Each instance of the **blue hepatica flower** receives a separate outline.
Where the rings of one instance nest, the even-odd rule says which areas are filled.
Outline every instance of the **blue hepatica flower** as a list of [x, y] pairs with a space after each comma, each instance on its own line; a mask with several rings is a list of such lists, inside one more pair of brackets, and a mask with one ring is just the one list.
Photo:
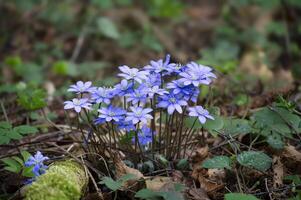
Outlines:
[[121, 108], [117, 107], [114, 107], [110, 105], [111, 106], [105, 107], [103, 107], [97, 111], [101, 114], [98, 116], [98, 120], [104, 119], [107, 122], [113, 121], [118, 122], [118, 121], [123, 119], [125, 114], [126, 114], [126, 111]]
[[91, 95], [91, 99], [96, 103], [101, 103], [110, 104], [111, 100], [114, 96], [114, 92], [112, 88], [106, 88], [100, 87], [95, 90], [94, 91]]
[[186, 66], [186, 65], [177, 64], [175, 65], [169, 66], [169, 72], [173, 73], [178, 74], [185, 71], [187, 67]]
[[115, 85], [115, 91], [118, 96], [123, 96], [129, 93], [133, 92], [133, 86], [134, 86], [133, 82], [129, 82], [126, 80], [122, 80], [119, 84]]
[[75, 84], [70, 86], [70, 87], [67, 91], [71, 92], [75, 92], [77, 94], [89, 93], [94, 91], [95, 89], [95, 87], [92, 87], [92, 82], [88, 81], [88, 82], [79, 81]]
[[171, 89], [173, 94], [178, 95], [180, 94], [184, 96], [182, 97], [187, 101], [191, 100], [192, 102], [196, 102], [199, 94], [199, 88], [194, 86], [195, 85], [189, 84], [191, 85], [184, 85], [183, 81], [179, 80], [175, 80], [169, 83], [168, 83], [166, 87], [169, 89]]
[[160, 74], [156, 73], [150, 73], [148, 77], [147, 78], [144, 83], [147, 87], [160, 86], [161, 84], [161, 78]]
[[192, 84], [196, 87], [197, 87], [201, 84], [209, 85], [212, 81], [212, 78], [216, 78], [215, 74], [211, 73], [212, 69], [209, 67], [195, 63], [196, 62], [189, 62], [191, 63], [187, 64], [187, 68], [185, 72], [181, 72], [179, 75], [183, 77], [179, 80], [182, 81], [184, 85], [188, 85]]
[[124, 65], [122, 66], [119, 67], [119, 68], [122, 73], [120, 73], [117, 75], [123, 77], [127, 80], [134, 80], [138, 82], [138, 83], [142, 83], [143, 80], [147, 79], [147, 76], [150, 74], [146, 71], [140, 71], [136, 68], [129, 68], [128, 66]]
[[126, 95], [127, 97], [127, 102], [132, 102], [133, 105], [135, 105], [139, 103], [141, 103], [143, 105], [146, 103], [147, 99], [147, 88], [143, 86], [145, 85], [140, 85], [140, 87], [136, 89], [132, 92], [130, 94]]
[[152, 119], [153, 117], [148, 113], [152, 112], [152, 109], [150, 108], [134, 107], [133, 106], [129, 109], [133, 112], [128, 112], [126, 117], [125, 120], [128, 121], [132, 121], [133, 124], [137, 124], [139, 122], [143, 122], [141, 123], [146, 124], [148, 119]]
[[48, 167], [42, 163], [50, 158], [47, 157], [42, 155], [43, 154], [39, 151], [37, 151], [35, 155], [28, 158], [29, 159], [25, 162], [25, 166], [28, 167], [33, 167], [32, 171], [35, 176], [39, 176], [45, 172]]
[[160, 87], [158, 86], [154, 86], [149, 88], [148, 87], [147, 94], [149, 98], [153, 98], [155, 94], [160, 95], [168, 94], [168, 92], [164, 89], [160, 89]]
[[[141, 129], [138, 132], [138, 138], [139, 144], [143, 146], [147, 145], [152, 142], [152, 131], [147, 125], [143, 125]], [[132, 140], [133, 143], [135, 143], [135, 137], [133, 137]], [[153, 132], [154, 134], [156, 133], [154, 132]]]
[[91, 109], [91, 105], [93, 104], [89, 103], [89, 100], [85, 98], [79, 99], [75, 98], [73, 99], [71, 100], [73, 101], [65, 101], [64, 104], [65, 104], [64, 109], [73, 109], [78, 113], [80, 113], [82, 108], [90, 110]]
[[206, 118], [213, 120], [214, 120], [214, 117], [210, 115], [208, 111], [201, 106], [196, 106], [194, 107], [189, 107], [188, 110], [189, 112], [189, 116], [195, 117], [199, 117], [198, 118], [200, 122], [200, 123], [204, 124], [206, 122]]
[[133, 125], [132, 121], [129, 121], [121, 120], [117, 122], [116, 121], [117, 127], [119, 130], [124, 130], [128, 132], [131, 131], [136, 130], [136, 128], [134, 124]]
[[167, 54], [164, 62], [163, 63], [163, 59], [159, 59], [158, 61], [150, 61], [150, 65], [145, 66], [144, 69], [149, 71], [152, 72], [159, 73], [168, 74], [169, 70], [175, 66], [177, 64], [173, 63], [170, 63], [170, 56], [171, 55]]
[[171, 94], [160, 96], [159, 99], [159, 104], [158, 102], [157, 106], [163, 108], [167, 108], [168, 114], [173, 114], [176, 109], [178, 111], [176, 112], [183, 113], [181, 105], [182, 106], [186, 106], [187, 104], [188, 103], [184, 100], [182, 95], [174, 95], [173, 93], [169, 93]]

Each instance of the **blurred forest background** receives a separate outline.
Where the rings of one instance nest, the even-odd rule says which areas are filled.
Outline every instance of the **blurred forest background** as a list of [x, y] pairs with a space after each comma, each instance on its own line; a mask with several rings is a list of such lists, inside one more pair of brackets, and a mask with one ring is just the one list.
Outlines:
[[[43, 96], [42, 91], [34, 91], [38, 88], [43, 88], [51, 98], [65, 96], [68, 85], [76, 80], [90, 80], [97, 84], [113, 85], [118, 80], [113, 76], [117, 67], [124, 64], [133, 67], [145, 66], [151, 59], [155, 60], [164, 57], [167, 52], [172, 55], [172, 62], [186, 62], [194, 60], [202, 64], [212, 66], [218, 73], [220, 78], [213, 88], [213, 95], [221, 97], [225, 96], [230, 98], [222, 98], [215, 100], [232, 107], [246, 105], [249, 101], [249, 97], [264, 95], [269, 95], [270, 92], [280, 94], [292, 89], [300, 79], [301, 73], [300, 63], [301, 59], [301, 0], [295, 0], [181, 0], [150, 0], [146, 1], [130, 0], [63, 0], [59, 1], [43, 0], [1, 0], [0, 5], [0, 74], [0, 94], [19, 92], [19, 102], [22, 106], [22, 95], [29, 95], [33, 98]], [[208, 93], [208, 88], [203, 88], [203, 97]], [[31, 89], [22, 94], [24, 88]]]

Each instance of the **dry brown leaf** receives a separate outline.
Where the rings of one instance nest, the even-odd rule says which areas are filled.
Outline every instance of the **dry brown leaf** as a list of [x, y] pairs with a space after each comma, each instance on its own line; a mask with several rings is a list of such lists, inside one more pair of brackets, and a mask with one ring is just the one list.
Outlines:
[[276, 188], [277, 188], [283, 185], [283, 181], [284, 173], [283, 165], [281, 161], [281, 158], [278, 156], [274, 156], [273, 159], [273, 187]]
[[191, 176], [200, 183], [201, 188], [202, 188], [209, 194], [213, 192], [217, 191], [223, 188], [224, 186], [224, 185], [221, 180], [217, 181], [215, 180], [211, 180], [208, 175], [208, 170], [200, 168], [194, 168]]
[[188, 195], [191, 196], [191, 199], [198, 200], [210, 200], [210, 199], [207, 194], [205, 190], [204, 192], [204, 189], [200, 188], [192, 188], [194, 189], [190, 189], [188, 192]]
[[198, 165], [207, 158], [209, 154], [209, 150], [208, 146], [206, 146], [204, 147], [198, 148], [193, 154], [191, 158], [193, 163], [196, 163]]
[[297, 162], [301, 162], [301, 152], [300, 152], [297, 150], [296, 149], [294, 146], [290, 145], [286, 146], [284, 150], [282, 155], [287, 158], [289, 158]]
[[138, 185], [134, 188], [130, 188], [133, 190], [137, 190], [141, 188], [141, 185], [136, 183], [138, 183], [138, 180], [143, 179], [144, 177], [142, 173], [138, 170], [133, 168], [128, 167], [121, 159], [119, 154], [117, 153], [116, 152], [113, 158], [114, 163], [116, 168], [116, 178], [118, 179], [127, 174], [132, 174], [136, 176], [136, 178], [128, 181], [124, 183], [124, 188], [127, 188], [136, 184]]
[[146, 179], [146, 187], [151, 190], [154, 191], [159, 191], [164, 185], [169, 183], [173, 183], [172, 179], [170, 178], [172, 177], [155, 176], [157, 177]]
[[224, 169], [208, 169], [208, 176], [210, 180], [220, 184], [222, 184], [225, 179], [226, 175], [226, 173]]

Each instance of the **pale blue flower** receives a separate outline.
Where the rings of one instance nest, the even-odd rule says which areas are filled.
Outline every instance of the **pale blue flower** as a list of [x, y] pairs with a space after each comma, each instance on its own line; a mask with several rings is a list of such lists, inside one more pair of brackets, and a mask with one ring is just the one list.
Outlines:
[[163, 108], [167, 108], [168, 114], [171, 115], [175, 110], [180, 113], [184, 112], [183, 111], [181, 106], [186, 106], [187, 104], [187, 102], [183, 99], [182, 95], [175, 95], [171, 93], [170, 94], [161, 96], [159, 98], [159, 104], [158, 102], [157, 106]]
[[45, 172], [47, 168], [47, 166], [43, 164], [44, 161], [49, 160], [49, 158], [45, 156], [44, 157], [40, 151], [37, 151], [35, 155], [28, 158], [29, 159], [25, 162], [25, 166], [28, 167], [33, 167], [32, 172], [33, 172], [35, 176], [39, 176]]
[[208, 111], [201, 106], [196, 106], [194, 107], [189, 107], [188, 110], [189, 112], [189, 116], [195, 117], [199, 117], [198, 118], [200, 122], [200, 123], [204, 124], [206, 122], [206, 118], [213, 120], [214, 120], [214, 117], [210, 115]]
[[152, 112], [152, 109], [150, 108], [135, 107], [131, 106], [133, 107], [130, 107], [131, 112], [128, 112], [126, 117], [125, 120], [128, 121], [132, 121], [133, 124], [138, 124], [136, 123], [141, 122], [145, 124], [146, 124], [148, 119], [152, 119], [153, 117], [148, 113]]
[[209, 85], [212, 81], [212, 78], [216, 78], [215, 74], [211, 73], [212, 69], [209, 67], [195, 63], [196, 62], [191, 62], [185, 66], [187, 66], [187, 70], [186, 68], [185, 72], [181, 72], [179, 75], [183, 77], [179, 80], [185, 85], [189, 85], [191, 84], [197, 87], [201, 84]]
[[138, 83], [142, 83], [143, 80], [147, 79], [147, 77], [149, 74], [148, 72], [144, 71], [140, 71], [136, 68], [129, 68], [128, 66], [124, 65], [122, 66], [119, 67], [119, 68], [122, 73], [119, 73], [118, 76], [120, 76], [126, 79], [127, 80], [134, 80], [138, 82]]
[[97, 111], [101, 114], [98, 117], [98, 121], [99, 123], [101, 119], [105, 119], [106, 122], [114, 121], [117, 122], [122, 119], [123, 119], [125, 114], [126, 114], [126, 111], [121, 108], [117, 107], [114, 107], [110, 105], [111, 106], [105, 107], [103, 107]]
[[75, 92], [76, 94], [89, 93], [94, 91], [95, 89], [95, 87], [92, 87], [92, 82], [88, 81], [88, 82], [79, 81], [75, 84], [70, 86], [70, 87], [67, 91], [71, 92]]
[[91, 109], [91, 105], [92, 105], [89, 101], [89, 99], [85, 98], [79, 99], [75, 98], [73, 99], [71, 100], [73, 101], [65, 101], [64, 104], [65, 104], [64, 109], [73, 109], [78, 113], [80, 113], [82, 108], [89, 110]]

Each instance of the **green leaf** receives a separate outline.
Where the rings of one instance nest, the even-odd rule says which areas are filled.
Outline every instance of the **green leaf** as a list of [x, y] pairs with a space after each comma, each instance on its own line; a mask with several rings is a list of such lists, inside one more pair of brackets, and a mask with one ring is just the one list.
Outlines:
[[237, 161], [242, 165], [246, 167], [250, 167], [256, 169], [260, 171], [265, 171], [270, 168], [270, 167], [272, 163], [272, 159], [267, 155], [265, 153], [253, 151], [246, 151], [244, 152], [243, 152], [237, 156]]
[[119, 177], [118, 182], [122, 183], [122, 184], [127, 181], [130, 180], [136, 179], [136, 175], [132, 174], [127, 174], [123, 175], [120, 179]]
[[28, 89], [20, 91], [18, 94], [18, 98], [17, 100], [19, 104], [23, 107], [28, 110], [36, 110], [45, 107], [47, 104], [45, 100], [46, 96], [46, 92], [45, 91], [40, 89], [36, 89], [28, 88]]
[[284, 147], [284, 143], [281, 136], [278, 134], [272, 134], [268, 136], [267, 139], [267, 143], [272, 147], [275, 149], [283, 149]]
[[204, 161], [202, 165], [202, 167], [210, 169], [222, 169], [224, 168], [231, 169], [231, 161], [229, 157], [225, 156], [216, 156], [212, 158]]
[[0, 128], [5, 129], [11, 129], [12, 127], [12, 125], [8, 122], [4, 121], [0, 121]]
[[24, 166], [24, 161], [20, 158], [16, 156], [12, 156], [11, 158], [15, 160], [22, 166]]
[[33, 167], [35, 166], [30, 166], [32, 167], [27, 167], [23, 168], [22, 175], [22, 176], [27, 177], [34, 177], [35, 176], [33, 172]]
[[22, 126], [15, 127], [13, 130], [18, 132], [19, 133], [23, 135], [26, 134], [33, 134], [38, 132], [38, 129], [35, 127], [27, 125], [20, 125]]
[[249, 194], [237, 193], [227, 193], [229, 194], [225, 194], [225, 200], [260, 200], [254, 196]]
[[184, 170], [189, 168], [189, 163], [187, 158], [183, 158], [185, 159], [182, 159], [177, 163], [176, 168], [180, 170]]
[[212, 135], [216, 136], [219, 133], [215, 132], [218, 131], [222, 129], [224, 125], [224, 121], [222, 117], [218, 116], [214, 116], [213, 114], [214, 120], [210, 120], [210, 119], [206, 121], [204, 125], [203, 124], [204, 129], [208, 130]]
[[3, 169], [5, 169], [12, 172], [17, 173], [19, 173], [21, 171], [22, 167], [17, 161], [11, 158], [5, 158], [0, 160], [5, 163], [7, 166]]
[[249, 97], [245, 94], [241, 94], [237, 95], [234, 99], [234, 103], [238, 106], [243, 106], [247, 104], [249, 100], [248, 101]]
[[21, 151], [21, 154], [23, 158], [23, 159], [25, 163], [32, 155], [27, 151]]
[[135, 195], [136, 198], [144, 199], [149, 200], [159, 199], [161, 197], [166, 200], [184, 200], [183, 195], [182, 197], [181, 193], [175, 191], [157, 192], [152, 191], [148, 189], [141, 189], [143, 190], [139, 190]]
[[52, 71], [56, 74], [65, 76], [69, 75], [70, 76], [74, 76], [78, 75], [78, 72], [75, 64], [70, 62], [64, 61], [58, 61], [54, 63], [52, 67]]
[[118, 30], [113, 21], [108, 18], [104, 17], [101, 17], [97, 19], [97, 23], [98, 29], [102, 35], [106, 36], [106, 37], [114, 39], [118, 39], [120, 36], [120, 34]]
[[23, 138], [24, 137], [17, 132], [18, 131], [12, 130], [10, 131], [9, 131], [7, 136], [12, 139], [14, 139], [19, 140]]
[[169, 161], [162, 155], [160, 154], [156, 154], [155, 157], [158, 161], [160, 163], [164, 165], [164, 166], [168, 166]]
[[237, 119], [228, 118], [224, 119], [224, 126], [223, 131], [224, 129], [225, 134], [229, 134], [233, 136], [235, 136], [241, 134], [246, 134], [251, 133], [253, 129], [252, 128], [250, 125], [249, 121], [244, 119]]
[[10, 140], [10, 138], [9, 137], [0, 135], [0, 145], [5, 144], [9, 144]]
[[159, 192], [154, 192], [148, 189], [143, 189], [139, 190], [135, 195], [135, 198], [146, 199], [146, 200], [151, 199], [159, 198], [161, 196], [157, 193]]
[[113, 178], [108, 177], [104, 177], [103, 176], [102, 181], [98, 182], [101, 184], [105, 184], [106, 186], [107, 187], [113, 191], [116, 191], [122, 187], [122, 183], [119, 182], [112, 179]]

